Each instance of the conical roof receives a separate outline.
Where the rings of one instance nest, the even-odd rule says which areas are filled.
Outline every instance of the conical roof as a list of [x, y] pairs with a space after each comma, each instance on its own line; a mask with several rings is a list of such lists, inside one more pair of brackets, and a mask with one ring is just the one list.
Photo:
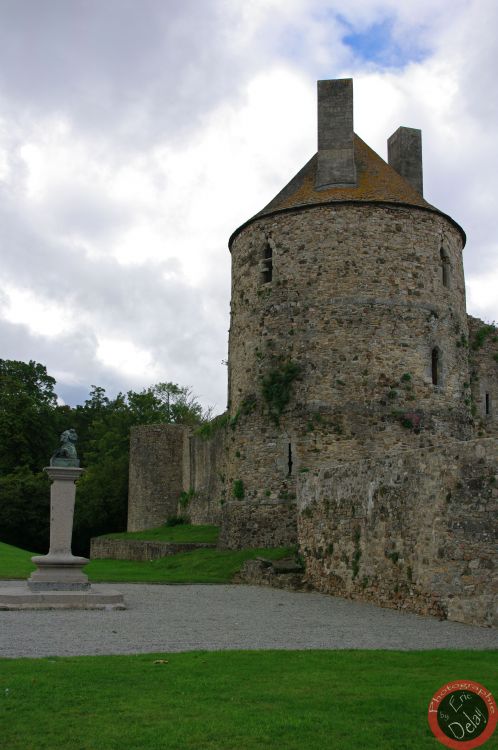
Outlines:
[[355, 186], [336, 186], [317, 189], [316, 178], [318, 154], [314, 155], [308, 162], [276, 196], [260, 211], [235, 231], [230, 238], [229, 246], [243, 228], [255, 220], [278, 212], [296, 210], [318, 205], [340, 203], [379, 203], [421, 208], [445, 216], [461, 233], [465, 245], [465, 234], [462, 228], [451, 218], [427, 202], [415, 188], [392, 167], [388, 164], [360, 138], [354, 133], [354, 153], [357, 181]]

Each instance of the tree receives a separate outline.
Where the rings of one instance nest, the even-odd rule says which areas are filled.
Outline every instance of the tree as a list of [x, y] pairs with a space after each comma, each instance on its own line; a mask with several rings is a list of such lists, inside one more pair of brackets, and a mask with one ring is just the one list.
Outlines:
[[47, 553], [49, 544], [50, 494], [50, 481], [47, 474], [42, 472], [34, 473], [27, 466], [17, 468], [14, 472], [0, 477], [0, 524], [1, 534], [0, 539], [5, 542], [31, 551]]
[[0, 360], [0, 476], [10, 473], [22, 466], [27, 466], [33, 471], [40, 471], [46, 464], [51, 453], [58, 444], [57, 432], [60, 415], [57, 410], [57, 397], [54, 391], [55, 380], [47, 374], [46, 367], [33, 361], [28, 363], [12, 360]]

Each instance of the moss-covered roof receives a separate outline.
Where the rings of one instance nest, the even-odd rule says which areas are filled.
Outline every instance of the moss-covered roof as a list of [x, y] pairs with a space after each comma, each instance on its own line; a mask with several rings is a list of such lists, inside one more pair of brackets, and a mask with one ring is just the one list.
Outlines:
[[[404, 178], [390, 166], [360, 138], [354, 133], [354, 149], [357, 178], [357, 186], [342, 186], [318, 189], [315, 186], [318, 155], [314, 155], [308, 162], [276, 196], [260, 211], [235, 231], [230, 238], [229, 246], [242, 228], [256, 219], [278, 212], [303, 208], [313, 205], [350, 202], [383, 203], [417, 207], [445, 215], [426, 201], [420, 193]], [[451, 218], [447, 217], [461, 232], [465, 244], [465, 233]]]

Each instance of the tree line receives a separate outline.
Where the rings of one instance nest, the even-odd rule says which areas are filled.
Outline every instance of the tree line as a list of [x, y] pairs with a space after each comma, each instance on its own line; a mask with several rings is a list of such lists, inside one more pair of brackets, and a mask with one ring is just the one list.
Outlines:
[[36, 552], [47, 553], [49, 544], [50, 481], [42, 468], [49, 464], [50, 457], [59, 445], [61, 432], [72, 427], [78, 434], [77, 448], [82, 467], [86, 470], [78, 483], [73, 536], [73, 553], [87, 555], [91, 536], [127, 529], [129, 434], [133, 425], [160, 423], [200, 424], [208, 417], [189, 389], [170, 382], [160, 383], [138, 392], [119, 393], [113, 400], [107, 396], [104, 388], [93, 385], [85, 404], [72, 407], [58, 403], [55, 380], [41, 363], [0, 359], [0, 540]]

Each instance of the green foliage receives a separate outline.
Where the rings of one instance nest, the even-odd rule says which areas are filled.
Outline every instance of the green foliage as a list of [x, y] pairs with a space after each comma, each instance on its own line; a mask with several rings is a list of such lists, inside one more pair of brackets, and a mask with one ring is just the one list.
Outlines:
[[49, 540], [50, 492], [50, 480], [44, 472], [34, 473], [26, 466], [22, 466], [11, 473], [0, 477], [0, 530], [2, 541], [15, 546], [44, 553], [48, 552]]
[[168, 517], [165, 523], [165, 526], [169, 528], [170, 527], [174, 527], [182, 525], [188, 524], [188, 520], [185, 518], [181, 516], [175, 515], [173, 515]]
[[299, 364], [291, 361], [282, 361], [279, 365], [271, 370], [262, 380], [262, 391], [263, 397], [267, 405], [269, 414], [274, 423], [278, 425], [283, 412], [290, 400], [292, 389], [292, 384], [299, 374], [301, 368]]
[[46, 367], [33, 361], [27, 363], [11, 360], [0, 360], [0, 476], [14, 471], [20, 467], [27, 467], [33, 472], [38, 472], [48, 464], [48, 460], [59, 443], [58, 431], [62, 423], [60, 418], [62, 413], [57, 406], [57, 398], [54, 390], [55, 380], [47, 374]]
[[472, 349], [477, 350], [483, 346], [487, 337], [491, 335], [496, 333], [496, 329], [494, 324], [486, 324], [478, 329], [475, 335], [474, 339], [472, 343]]
[[352, 562], [352, 574], [353, 580], [358, 575], [359, 569], [359, 563], [361, 556], [361, 551], [358, 547], [355, 551], [353, 555]]
[[232, 492], [234, 498], [241, 500], [244, 498], [244, 487], [243, 480], [239, 479], [235, 479], [233, 483], [233, 487]]
[[195, 434], [206, 440], [210, 439], [218, 431], [226, 427], [230, 421], [230, 414], [227, 412], [219, 415], [208, 421], [204, 421], [198, 428]]
[[411, 374], [407, 372], [402, 375], [400, 380], [405, 383], [409, 382], [413, 379], [412, 378]]
[[187, 507], [192, 499], [196, 497], [196, 493], [194, 489], [190, 488], [187, 493], [185, 490], [181, 493], [179, 501], [180, 507], [185, 508]]

